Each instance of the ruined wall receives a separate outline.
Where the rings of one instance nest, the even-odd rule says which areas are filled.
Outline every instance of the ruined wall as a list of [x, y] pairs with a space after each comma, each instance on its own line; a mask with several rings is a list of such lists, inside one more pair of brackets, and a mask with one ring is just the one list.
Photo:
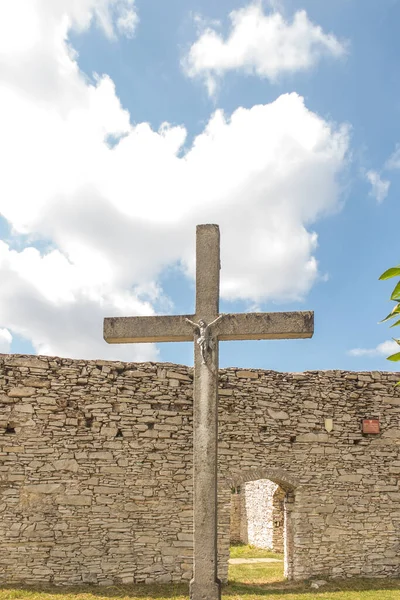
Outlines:
[[[192, 529], [191, 453], [192, 449], [192, 369], [168, 364], [134, 364], [0, 355], [0, 581], [51, 582], [63, 584], [187, 580], [191, 577]], [[285, 489], [286, 570], [289, 575], [298, 578], [310, 576], [398, 575], [400, 559], [400, 430], [399, 426], [400, 390], [394, 387], [396, 374], [377, 373], [319, 372], [296, 374], [230, 369], [220, 371], [220, 448], [219, 452], [220, 500], [220, 575], [225, 579], [229, 538], [231, 488], [251, 480], [270, 479]], [[380, 418], [381, 434], [362, 435], [361, 418]], [[329, 435], [324, 428], [324, 418], [333, 418], [334, 428]]]

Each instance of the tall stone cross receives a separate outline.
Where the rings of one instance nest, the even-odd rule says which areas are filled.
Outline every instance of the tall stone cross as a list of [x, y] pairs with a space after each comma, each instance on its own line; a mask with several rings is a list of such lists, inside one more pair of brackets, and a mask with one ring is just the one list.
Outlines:
[[105, 318], [104, 323], [104, 339], [109, 343], [178, 342], [194, 340], [194, 481], [194, 572], [190, 594], [192, 600], [219, 600], [221, 594], [217, 571], [217, 451], [218, 429], [218, 341], [243, 340], [306, 338], [313, 336], [313, 312], [219, 314], [220, 258], [219, 227], [215, 225], [198, 225], [196, 235], [196, 315]]

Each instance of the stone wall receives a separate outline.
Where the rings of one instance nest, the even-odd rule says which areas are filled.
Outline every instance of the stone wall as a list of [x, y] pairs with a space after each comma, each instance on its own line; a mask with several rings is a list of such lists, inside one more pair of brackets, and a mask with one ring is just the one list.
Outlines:
[[274, 552], [281, 553], [284, 551], [284, 526], [285, 512], [284, 508], [285, 498], [285, 491], [279, 486], [277, 486], [272, 501], [273, 508], [272, 509], [272, 549]]
[[241, 503], [242, 497], [240, 492], [238, 493], [235, 488], [233, 488], [231, 500], [230, 513], [230, 543], [232, 544], [239, 543], [243, 542], [241, 531], [242, 512], [241, 507]]
[[[191, 577], [192, 531], [192, 369], [168, 364], [141, 364], [0, 355], [0, 580], [7, 583], [52, 581], [56, 584], [173, 581], [187, 580]], [[220, 447], [219, 451], [220, 551], [220, 577], [226, 579], [229, 542], [231, 488], [253, 480], [269, 479], [285, 489], [285, 528], [286, 571], [289, 577], [300, 578], [311, 576], [399, 575], [400, 541], [400, 389], [394, 387], [397, 375], [385, 373], [313, 372], [296, 374], [230, 369], [220, 371]], [[381, 434], [362, 435], [361, 419], [380, 418]], [[333, 418], [333, 430], [329, 434], [324, 428], [325, 418]]]

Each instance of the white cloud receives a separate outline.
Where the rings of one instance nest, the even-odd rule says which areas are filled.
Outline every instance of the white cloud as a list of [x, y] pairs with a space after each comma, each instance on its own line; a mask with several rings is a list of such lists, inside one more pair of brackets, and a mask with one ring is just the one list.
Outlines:
[[382, 179], [380, 175], [377, 171], [371, 170], [364, 173], [367, 180], [371, 185], [370, 196], [374, 197], [378, 203], [383, 202], [387, 196], [389, 192], [390, 185], [390, 181]]
[[381, 356], [386, 357], [396, 352], [400, 351], [399, 345], [395, 341], [391, 340], [388, 340], [379, 344], [374, 348], [370, 349], [358, 348], [353, 349], [348, 352], [350, 355], [358, 357], [363, 356], [367, 356], [374, 357]]
[[244, 8], [230, 12], [231, 29], [226, 39], [211, 26], [205, 27], [196, 42], [192, 45], [184, 62], [184, 67], [188, 75], [192, 77], [200, 76], [205, 80], [210, 96], [214, 94], [219, 79], [225, 73], [232, 70], [241, 70], [246, 73], [256, 75], [274, 82], [283, 74], [310, 69], [326, 54], [336, 58], [346, 55], [346, 44], [340, 41], [332, 34], [325, 33], [321, 27], [311, 22], [304, 10], [296, 12], [291, 23], [287, 21], [278, 10], [268, 14], [264, 13], [261, 2], [255, 2]]
[[127, 6], [121, 8], [119, 14], [117, 18], [116, 24], [118, 32], [130, 38], [134, 35], [139, 20], [137, 14], [134, 9], [133, 2], [129, 2]]
[[386, 169], [400, 169], [400, 146], [398, 143], [394, 151], [387, 161], [385, 165]]
[[1, 329], [0, 327], [0, 353], [2, 354], [6, 354], [10, 353], [11, 346], [12, 340], [12, 336], [10, 332], [6, 329]]
[[[38, 352], [79, 357], [102, 357], [134, 360], [157, 358], [153, 346], [107, 346], [102, 340], [102, 317], [106, 316], [153, 313], [166, 299], [157, 282], [163, 268], [176, 263], [189, 275], [193, 275], [195, 224], [219, 222], [222, 232], [222, 294], [225, 299], [242, 299], [257, 305], [264, 300], [302, 300], [318, 277], [316, 257], [317, 237], [311, 226], [318, 218], [338, 209], [340, 190], [338, 178], [347, 158], [348, 134], [346, 127], [335, 127], [307, 109], [302, 98], [295, 94], [283, 95], [271, 104], [237, 109], [231, 116], [217, 110], [183, 156], [181, 150], [186, 138], [185, 127], [163, 124], [158, 132], [145, 123], [131, 125], [129, 113], [122, 108], [110, 77], [100, 76], [92, 83], [80, 72], [72, 49], [68, 44], [66, 22], [85, 28], [96, 17], [107, 33], [107, 14], [118, 5], [110, 0], [39, 2], [26, 1], [18, 6], [24, 19], [24, 3], [38, 32], [17, 55], [0, 50], [0, 164], [5, 165], [0, 180], [0, 212], [8, 221], [16, 236], [24, 233], [26, 249], [16, 250], [11, 243], [0, 242], [0, 325], [30, 340]], [[0, 22], [9, 15], [2, 4]], [[120, 140], [110, 148], [108, 138]], [[39, 251], [32, 246], [46, 247], [52, 249]]]
[[59, 36], [61, 31], [66, 35], [68, 29], [73, 28], [80, 30], [86, 30], [93, 22], [102, 29], [109, 38], [113, 38], [119, 30], [119, 22], [132, 22], [128, 32], [133, 34], [133, 28], [137, 25], [138, 19], [135, 8], [135, 0], [13, 0], [11, 3], [3, 2], [0, 6], [0, 50], [11, 49], [21, 55], [25, 53], [27, 49], [37, 49], [39, 45], [43, 46], [48, 43], [55, 42], [54, 33]]

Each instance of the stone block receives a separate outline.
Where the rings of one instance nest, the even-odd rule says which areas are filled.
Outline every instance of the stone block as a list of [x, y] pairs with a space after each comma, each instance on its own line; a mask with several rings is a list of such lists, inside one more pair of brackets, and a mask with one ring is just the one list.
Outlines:
[[277, 420], [284, 420], [289, 419], [289, 416], [287, 412], [281, 411], [276, 411], [272, 409], [271, 410], [269, 407], [268, 412], [272, 419]]
[[296, 441], [299, 442], [316, 442], [314, 443], [328, 442], [329, 440], [329, 435], [325, 433], [306, 433], [308, 434], [303, 434], [296, 436]]
[[8, 362], [9, 365], [13, 367], [19, 367], [39, 369], [48, 369], [49, 364], [46, 360], [40, 359], [34, 356], [24, 357], [13, 357], [11, 356]]
[[254, 371], [248, 371], [244, 370], [242, 371], [236, 371], [236, 376], [237, 378], [252, 379], [258, 379], [258, 373]]
[[49, 388], [51, 384], [51, 382], [47, 379], [24, 378], [22, 381], [23, 384], [28, 387], [39, 388], [39, 389], [44, 388]]
[[82, 495], [77, 495], [79, 494], [73, 495], [64, 494], [62, 495], [58, 495], [55, 499], [57, 503], [61, 505], [82, 506], [89, 506], [93, 503], [91, 497]]
[[356, 474], [344, 474], [339, 476], [338, 476], [337, 480], [340, 482], [353, 483], [360, 483], [362, 479], [362, 475]]
[[221, 396], [232, 396], [233, 394], [233, 389], [225, 389], [219, 388], [218, 391], [218, 395]]
[[154, 377], [155, 373], [154, 372], [150, 372], [138, 370], [128, 370], [130, 371], [125, 371], [124, 376], [125, 377], [141, 378], [145, 378]]
[[174, 371], [169, 371], [169, 369], [166, 373], [167, 378], [177, 379], [183, 381], [191, 382], [193, 380], [187, 375], [181, 374], [180, 372]]
[[389, 429], [383, 432], [382, 437], [385, 438], [396, 439], [400, 439], [400, 428], [391, 428], [393, 429]]
[[380, 397], [380, 399], [383, 403], [388, 404], [396, 405], [400, 405], [400, 397], [382, 396], [384, 397]]
[[49, 483], [47, 484], [33, 484], [24, 486], [23, 490], [29, 493], [40, 494], [52, 494], [56, 492], [60, 492], [64, 486], [60, 484]]
[[30, 397], [34, 395], [36, 391], [34, 387], [29, 387], [17, 386], [19, 387], [14, 387], [9, 390], [8, 395], [9, 397], [14, 398], [19, 398]]
[[77, 461], [74, 459], [61, 459], [53, 462], [53, 464], [56, 470], [61, 471], [68, 471], [76, 473], [79, 469], [79, 465]]
[[101, 451], [98, 451], [94, 452], [89, 452], [89, 459], [98, 460], [114, 460], [114, 455], [110, 452]]
[[23, 446], [19, 446], [15, 445], [17, 446], [4, 446], [2, 447], [2, 451], [5, 453], [14, 453], [18, 454], [26, 452], [25, 451], [25, 447]]

